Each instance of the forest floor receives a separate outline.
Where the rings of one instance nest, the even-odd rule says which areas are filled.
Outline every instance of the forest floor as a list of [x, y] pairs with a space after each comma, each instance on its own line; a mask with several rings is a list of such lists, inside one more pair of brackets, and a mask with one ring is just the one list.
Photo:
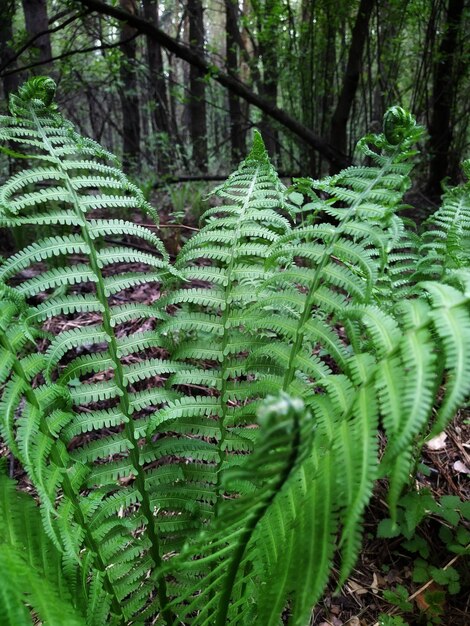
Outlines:
[[[379, 483], [364, 519], [364, 539], [360, 558], [351, 576], [339, 592], [335, 591], [334, 576], [322, 600], [314, 609], [311, 626], [398, 626], [402, 624], [429, 626], [436, 624], [447, 626], [468, 626], [470, 622], [470, 564], [468, 558], [451, 552], [447, 548], [448, 541], [443, 541], [443, 528], [452, 529], [452, 525], [436, 514], [426, 515], [413, 537], [419, 537], [414, 547], [428, 556], [424, 558], [413, 551], [402, 535], [389, 539], [377, 538], [377, 528], [380, 521], [389, 516], [385, 499], [386, 485]], [[415, 488], [422, 493], [429, 492], [438, 501], [444, 496], [456, 496], [468, 504], [470, 496], [468, 473], [470, 466], [470, 408], [460, 411], [440, 439], [434, 442], [434, 447], [424, 446], [420, 460], [423, 471], [416, 476]], [[162, 227], [160, 234], [173, 258], [183, 242], [197, 227], [197, 211], [193, 211], [176, 227], [170, 226], [174, 217], [168, 212], [161, 212]], [[447, 585], [433, 582], [431, 573], [422, 575], [427, 566], [428, 571], [457, 569], [461, 587], [459, 593], [450, 593]], [[155, 301], [161, 294], [142, 287], [126, 291], [126, 296], [133, 301], [148, 303]], [[34, 491], [21, 467], [10, 458], [10, 473], [19, 483], [20, 488], [30, 492]], [[70, 322], [65, 316], [55, 318], [48, 330], [55, 332], [67, 329]], [[79, 324], [89, 325], [95, 322], [91, 314], [81, 314]], [[420, 582], [416, 581], [417, 557], [421, 568]], [[0, 456], [9, 456], [8, 450], [0, 445]], [[390, 620], [378, 621], [381, 613], [390, 616]], [[469, 531], [470, 525], [461, 519], [460, 524]], [[390, 591], [395, 597], [383, 598]], [[414, 514], [404, 510], [405, 514]]]

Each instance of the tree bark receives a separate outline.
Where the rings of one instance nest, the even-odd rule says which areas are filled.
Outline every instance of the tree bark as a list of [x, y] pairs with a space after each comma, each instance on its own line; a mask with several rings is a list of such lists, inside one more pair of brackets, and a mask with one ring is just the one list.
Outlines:
[[[14, 51], [10, 45], [13, 37], [12, 24], [16, 4], [14, 0], [8, 0], [5, 4], [0, 22], [0, 58], [5, 66], [9, 64], [14, 55]], [[17, 90], [20, 82], [20, 76], [16, 73], [5, 75], [2, 79], [4, 95], [4, 100], [8, 100], [9, 94]], [[11, 63], [13, 67], [16, 67], [16, 62], [12, 61]]]
[[[263, 4], [261, 15], [258, 16], [259, 30], [258, 44], [259, 54], [262, 60], [263, 70], [263, 77], [259, 85], [259, 92], [262, 97], [273, 106], [276, 106], [277, 100], [277, 76], [278, 72], [277, 61], [277, 48], [275, 44], [278, 38], [279, 25], [278, 14], [280, 9], [278, 0], [266, 0]], [[270, 122], [270, 117], [265, 112], [259, 125], [268, 153], [273, 156], [277, 153], [278, 142], [275, 130]]]
[[82, 4], [104, 15], [109, 15], [121, 21], [125, 21], [141, 33], [150, 35], [164, 47], [177, 56], [191, 64], [196, 66], [226, 88], [269, 115], [279, 123], [319, 151], [330, 163], [334, 163], [339, 168], [346, 167], [351, 164], [350, 158], [314, 132], [281, 109], [268, 102], [254, 92], [242, 82], [208, 63], [204, 57], [179, 42], [151, 24], [147, 20], [140, 18], [118, 8], [107, 4], [99, 0], [81, 0]]
[[[121, 86], [120, 95], [122, 115], [123, 149], [123, 166], [126, 171], [138, 164], [140, 145], [140, 128], [139, 103], [137, 81], [135, 70], [136, 50], [136, 40], [132, 38], [137, 31], [128, 23], [122, 21], [120, 35], [120, 49], [123, 54], [120, 69]], [[135, 13], [136, 8], [134, 0], [120, 0], [120, 7], [130, 13]]]
[[[342, 88], [335, 110], [332, 117], [330, 136], [331, 144], [340, 152], [347, 153], [347, 124], [356, 93], [363, 64], [362, 60], [370, 19], [376, 0], [361, 0], [351, 38], [351, 43], [349, 49], [347, 65]], [[332, 172], [338, 171], [338, 165], [333, 163], [332, 166]]]
[[[205, 73], [202, 69], [192, 64], [190, 67], [189, 86], [190, 94], [189, 109], [190, 123], [190, 132], [193, 148], [193, 159], [196, 165], [201, 172], [206, 172], [208, 163], [207, 144], [206, 101], [206, 84], [204, 79]], [[202, 4], [201, 0], [188, 0], [187, 5], [187, 9], [189, 21], [189, 44], [192, 51], [201, 56], [204, 56], [204, 28]]]
[[[48, 30], [49, 26], [46, 0], [22, 0], [22, 4], [24, 13], [26, 30], [29, 36], [33, 37], [39, 33]], [[50, 74], [52, 70], [52, 65], [50, 61], [52, 54], [50, 39], [49, 33], [45, 33], [36, 39], [32, 47], [37, 50], [37, 59], [41, 64], [38, 68], [34, 68], [33, 73]]]
[[[238, 72], [239, 63], [238, 56], [238, 51], [240, 39], [238, 12], [238, 2], [235, 0], [225, 0], [226, 34], [226, 65], [228, 74], [236, 77]], [[230, 123], [231, 151], [232, 163], [237, 163], [246, 154], [245, 130], [243, 124], [243, 119], [240, 98], [229, 90], [228, 96]]]
[[438, 50], [437, 60], [435, 64], [432, 101], [433, 101], [431, 122], [429, 130], [430, 134], [429, 149], [431, 156], [427, 192], [431, 197], [436, 198], [441, 194], [441, 182], [449, 173], [449, 152], [452, 141], [452, 109], [457, 83], [457, 78], [455, 70], [455, 60], [458, 43], [460, 27], [464, 8], [464, 0], [448, 0], [445, 32]]
[[[169, 163], [169, 156], [173, 152], [170, 147], [172, 135], [171, 120], [169, 112], [169, 104], [164, 69], [162, 50], [160, 44], [147, 34], [146, 38], [147, 56], [149, 75], [149, 91], [152, 104], [153, 121], [156, 132], [160, 134], [165, 141], [156, 142], [161, 146], [158, 155], [158, 166], [161, 173], [168, 173]], [[158, 7], [158, 0], [143, 0], [144, 17], [153, 25], [158, 28], [159, 24]]]

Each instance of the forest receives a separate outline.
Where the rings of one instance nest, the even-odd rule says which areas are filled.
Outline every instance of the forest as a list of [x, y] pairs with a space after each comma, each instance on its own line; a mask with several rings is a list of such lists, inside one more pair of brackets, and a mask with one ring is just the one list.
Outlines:
[[0, 0], [0, 626], [464, 626], [470, 622], [470, 130], [470, 3], [456, 0]]

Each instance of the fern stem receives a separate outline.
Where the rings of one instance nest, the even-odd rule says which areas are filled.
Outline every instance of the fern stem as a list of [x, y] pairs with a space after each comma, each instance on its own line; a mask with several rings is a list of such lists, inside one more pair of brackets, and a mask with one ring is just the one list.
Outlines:
[[226, 626], [226, 622], [233, 589], [243, 556], [250, 540], [258, 524], [287, 480], [288, 480], [293, 469], [296, 465], [300, 444], [300, 427], [298, 414], [293, 412], [293, 421], [292, 447], [284, 468], [270, 490], [267, 498], [261, 501], [259, 505], [247, 522], [244, 531], [240, 536], [229, 566], [219, 604], [219, 608], [215, 622], [215, 626]]
[[355, 200], [347, 212], [346, 216], [336, 228], [315, 270], [305, 302], [305, 306], [299, 319], [295, 333], [295, 339], [290, 351], [288, 366], [285, 373], [282, 387], [283, 391], [287, 392], [295, 374], [294, 362], [303, 343], [304, 337], [304, 327], [310, 317], [315, 294], [319, 286], [322, 277], [322, 273], [333, 252], [335, 244], [344, 231], [343, 227], [349, 223], [354, 217], [356, 210], [381, 178], [387, 173], [389, 167], [393, 162], [399, 151], [398, 147], [388, 158], [386, 164], [380, 168], [379, 173], [362, 192]]
[[[106, 565], [101, 556], [100, 551], [100, 547], [94, 538], [81, 509], [80, 502], [74, 489], [67, 472], [70, 467], [65, 461], [54, 445], [51, 449], [51, 457], [54, 464], [64, 470], [62, 486], [66, 497], [72, 502], [74, 519], [83, 530], [85, 534], [85, 543], [90, 550], [95, 556], [94, 562], [98, 570], [102, 573], [105, 589], [112, 599], [112, 608], [116, 615], [120, 616], [121, 625], [125, 623], [125, 618], [122, 611], [119, 599], [115, 591], [112, 583], [108, 575]], [[55, 441], [55, 437], [51, 432], [45, 419], [35, 392], [27, 377], [19, 359], [15, 359], [12, 366], [13, 371], [24, 383], [24, 394], [28, 403], [35, 408], [40, 416], [40, 420], [39, 425], [40, 431], [52, 441]], [[4, 334], [0, 334], [0, 345], [6, 349], [9, 353], [14, 355], [15, 352], [8, 339]]]
[[[136, 472], [136, 484], [141, 497], [141, 508], [147, 523], [146, 530], [151, 544], [150, 554], [157, 570], [162, 566], [162, 559], [160, 553], [160, 544], [155, 525], [155, 520], [145, 482], [145, 473], [141, 463], [138, 439], [134, 425], [127, 387], [124, 381], [123, 369], [118, 354], [117, 341], [111, 322], [111, 314], [105, 290], [104, 278], [98, 262], [98, 258], [93, 239], [90, 234], [87, 221], [80, 207], [80, 200], [72, 184], [67, 170], [62, 167], [61, 159], [55, 155], [55, 150], [49, 141], [32, 106], [30, 111], [40, 133], [42, 139], [47, 150], [52, 157], [63, 176], [63, 180], [70, 195], [75, 212], [80, 222], [81, 232], [83, 239], [89, 248], [89, 258], [90, 266], [97, 279], [96, 288], [97, 299], [103, 307], [102, 320], [104, 330], [109, 339], [109, 352], [113, 363], [114, 381], [121, 393], [119, 401], [119, 406], [125, 418], [124, 430], [130, 444], [129, 453], [132, 464]], [[163, 577], [157, 575], [157, 592], [160, 602], [164, 619], [167, 624], [172, 624], [174, 620], [172, 612], [165, 608], [168, 603], [166, 583]]]
[[219, 460], [216, 470], [216, 479], [215, 492], [216, 496], [215, 511], [216, 518], [222, 495], [221, 488], [221, 469], [225, 459], [225, 455], [222, 449], [227, 433], [225, 423], [227, 412], [227, 404], [224, 398], [227, 392], [227, 377], [226, 375], [228, 358], [225, 352], [229, 341], [230, 335], [227, 325], [229, 320], [232, 308], [230, 301], [230, 297], [232, 285], [232, 275], [236, 260], [236, 253], [241, 230], [241, 225], [250, 203], [251, 199], [256, 183], [259, 171], [259, 167], [257, 167], [254, 173], [243, 203], [241, 209], [237, 226], [234, 232], [233, 243], [231, 247], [231, 254], [227, 269], [226, 277], [227, 281], [224, 291], [224, 296], [225, 306], [222, 319], [223, 330], [222, 347], [223, 360], [221, 366], [221, 388], [220, 392], [221, 406], [221, 414], [219, 422], [220, 434], [220, 438], [218, 444], [218, 452]]

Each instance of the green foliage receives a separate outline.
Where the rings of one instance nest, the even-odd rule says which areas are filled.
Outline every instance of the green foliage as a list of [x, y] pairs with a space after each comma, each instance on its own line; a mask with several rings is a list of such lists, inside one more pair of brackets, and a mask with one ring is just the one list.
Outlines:
[[[427, 221], [428, 230], [423, 234], [419, 261], [416, 267], [416, 277], [421, 280], [429, 278], [440, 279], [456, 269], [468, 267], [470, 260], [470, 181], [464, 184], [447, 190], [443, 196], [443, 205]], [[468, 180], [470, 176], [470, 161], [465, 161], [462, 166]]]
[[408, 593], [406, 588], [402, 585], [398, 585], [392, 592], [388, 590], [384, 591], [384, 596], [385, 600], [391, 604], [398, 607], [404, 612], [408, 612], [412, 610], [413, 605], [408, 600]]
[[66, 624], [72, 626], [83, 626], [87, 623], [82, 612], [92, 599], [87, 594], [92, 591], [92, 584], [89, 588], [80, 577], [80, 569], [76, 563], [71, 567], [64, 568], [62, 564], [62, 555], [43, 530], [40, 515], [33, 498], [15, 489], [15, 483], [4, 475], [4, 466], [0, 476], [0, 556], [2, 564], [0, 571], [0, 618], [2, 624], [13, 624], [20, 626], [33, 624], [33, 614], [47, 624], [59, 626]]
[[384, 614], [382, 614], [379, 618], [379, 625], [382, 626], [407, 626], [408, 623], [403, 620], [400, 616], [392, 616]]
[[[27, 166], [0, 189], [0, 224], [8, 227], [46, 224], [62, 229], [26, 247], [1, 264], [0, 363], [2, 438], [24, 467], [39, 496], [41, 517], [50, 552], [60, 555], [57, 577], [48, 577], [52, 591], [63, 571], [64, 580], [82, 581], [74, 606], [87, 624], [142, 624], [155, 616], [163, 624], [277, 626], [284, 613], [292, 626], [304, 626], [331, 576], [333, 559], [338, 557], [340, 586], [355, 564], [361, 543], [362, 519], [377, 478], [387, 478], [391, 519], [381, 532], [393, 532], [402, 525], [400, 498], [426, 434], [444, 427], [467, 396], [470, 385], [470, 275], [463, 264], [419, 285], [413, 273], [417, 245], [408, 256], [401, 251], [412, 241], [397, 213], [409, 181], [413, 143], [422, 132], [407, 113], [396, 108], [387, 116], [385, 134], [364, 138], [359, 147], [371, 165], [354, 167], [321, 181], [302, 181], [297, 191], [286, 191], [269, 160], [260, 135], [256, 133], [251, 152], [226, 182], [215, 190], [216, 205], [204, 212], [202, 229], [184, 244], [173, 268], [155, 231], [125, 220], [106, 219], [104, 209], [153, 211], [139, 190], [115, 166], [112, 155], [77, 134], [55, 109], [50, 79], [35, 78], [12, 101], [12, 116], [1, 119], [0, 135]], [[153, 285], [164, 291], [157, 302], [128, 300], [128, 288]], [[407, 516], [408, 529], [417, 524], [428, 504], [421, 502]], [[315, 209], [310, 216], [300, 205], [305, 192]], [[386, 447], [378, 453], [378, 432], [385, 433]], [[306, 217], [299, 227], [290, 218], [300, 213]], [[6, 516], [8, 530], [16, 522]]]
[[[412, 581], [419, 584], [428, 584], [432, 581], [440, 586], [438, 590], [426, 592], [424, 599], [429, 606], [425, 612], [430, 619], [429, 623], [441, 623], [440, 618], [446, 593], [453, 595], [459, 593], [461, 587], [459, 569], [449, 564], [442, 566], [442, 560], [449, 561], [453, 553], [459, 555], [468, 554], [470, 543], [470, 534], [464, 524], [469, 520], [470, 512], [467, 502], [463, 502], [456, 496], [443, 496], [437, 501], [427, 489], [420, 492], [410, 491], [399, 499], [396, 523], [389, 519], [382, 520], [377, 529], [377, 536], [387, 538], [403, 536], [400, 548], [418, 556], [414, 559], [412, 571]], [[408, 600], [408, 591], [400, 584], [394, 591], [384, 590], [384, 599], [396, 606], [406, 613], [413, 613], [413, 606]], [[428, 541], [428, 528], [430, 516], [440, 524], [439, 537], [444, 545], [440, 546], [434, 541], [432, 547]]]

